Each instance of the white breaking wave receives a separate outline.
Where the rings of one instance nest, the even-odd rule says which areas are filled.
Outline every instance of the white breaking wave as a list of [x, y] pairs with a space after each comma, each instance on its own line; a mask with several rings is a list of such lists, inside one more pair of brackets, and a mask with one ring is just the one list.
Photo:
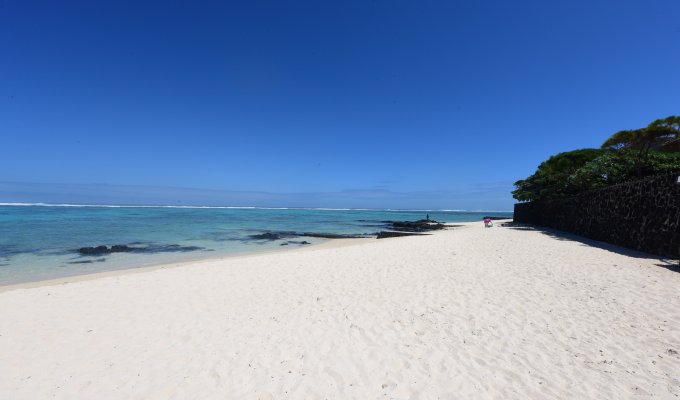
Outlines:
[[[358, 209], [344, 208], [322, 208], [300, 207], [267, 207], [245, 206], [209, 206], [187, 205], [119, 205], [97, 204], [76, 204], [54, 203], [30, 203], [8, 202], [0, 202], [0, 206], [27, 206], [50, 207], [81, 207], [104, 208], [166, 208], [189, 209], [247, 209], [270, 210], [315, 210], [338, 211], [362, 211], [360, 210], [368, 211], [373, 209], [356, 208]], [[379, 209], [374, 210], [379, 211]]]
[[119, 205], [97, 204], [90, 204], [42, 203], [0, 202], [0, 206], [15, 206], [62, 207], [81, 207], [104, 208], [165, 208], [188, 209], [244, 209], [267, 210], [307, 210], [330, 211], [373, 211], [396, 212], [494, 212], [511, 213], [514, 211], [496, 210], [473, 210], [451, 209], [382, 209], [360, 208], [337, 208], [315, 207], [266, 207], [244, 206], [209, 206], [187, 205]]

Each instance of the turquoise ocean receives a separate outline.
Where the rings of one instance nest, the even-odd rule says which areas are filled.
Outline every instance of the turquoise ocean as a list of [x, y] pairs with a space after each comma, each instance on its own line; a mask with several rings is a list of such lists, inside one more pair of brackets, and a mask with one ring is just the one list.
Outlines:
[[[287, 249], [302, 246], [301, 242], [318, 243], [326, 239], [309, 237], [275, 240], [256, 239], [250, 236], [270, 232], [304, 232], [337, 234], [370, 235], [385, 229], [385, 221], [412, 221], [425, 218], [427, 214], [434, 220], [445, 222], [463, 222], [480, 221], [486, 215], [512, 217], [512, 212], [481, 212], [420, 210], [416, 211], [388, 210], [255, 208], [203, 207], [42, 205], [0, 205], [0, 285], [20, 283], [99, 272], [218, 257], [228, 255]], [[81, 255], [77, 249], [84, 247], [118, 245], [132, 246], [140, 251], [115, 253], [95, 256]]]

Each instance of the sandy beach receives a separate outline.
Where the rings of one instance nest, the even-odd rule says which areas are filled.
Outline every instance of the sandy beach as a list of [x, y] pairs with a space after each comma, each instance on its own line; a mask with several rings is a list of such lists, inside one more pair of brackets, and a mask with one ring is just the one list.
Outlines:
[[617, 399], [639, 398], [676, 399], [680, 396], [680, 275], [667, 260], [557, 233], [519, 227], [484, 228], [480, 221], [426, 236], [339, 242], [281, 252], [195, 262], [173, 268], [159, 268], [135, 273], [121, 272], [57, 284], [15, 288], [0, 293], [0, 399], [451, 399], [524, 398]]

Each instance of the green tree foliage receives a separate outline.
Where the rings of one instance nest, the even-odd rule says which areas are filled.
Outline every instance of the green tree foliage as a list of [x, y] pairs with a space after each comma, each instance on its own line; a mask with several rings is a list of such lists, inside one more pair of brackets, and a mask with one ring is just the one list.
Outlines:
[[515, 182], [515, 189], [512, 193], [514, 198], [520, 201], [527, 201], [568, 197], [581, 192], [624, 182], [644, 176], [680, 170], [680, 116], [672, 116], [654, 121], [646, 127], [633, 130], [618, 131], [604, 142], [601, 149], [582, 149], [558, 154], [541, 163], [535, 173], [525, 179]]
[[635, 150], [645, 155], [651, 150], [664, 151], [678, 151], [678, 143], [680, 140], [680, 116], [672, 116], [662, 119], [658, 119], [652, 122], [646, 127], [640, 129], [619, 131], [608, 138], [602, 145], [602, 149], [619, 150]]
[[564, 197], [573, 194], [578, 193], [579, 188], [574, 186], [569, 177], [588, 162], [606, 153], [606, 151], [599, 149], [582, 149], [557, 154], [540, 164], [536, 172], [532, 175], [525, 179], [515, 182], [516, 189], [512, 193], [514, 198], [521, 201]]
[[608, 152], [594, 159], [586, 164], [570, 176], [571, 184], [576, 187], [578, 192], [594, 189], [633, 180], [638, 177], [638, 171], [643, 176], [655, 175], [661, 173], [672, 172], [680, 170], [680, 152], [663, 152], [651, 151], [646, 158], [641, 164], [637, 164], [629, 158], [623, 157], [613, 152]]
[[633, 163], [637, 178], [644, 176], [644, 172], [642, 171], [651, 151], [680, 151], [680, 116], [670, 116], [670, 117], [655, 120], [646, 127], [633, 130], [625, 130], [617, 132], [611, 136], [602, 144], [601, 148], [616, 151], [621, 157], [630, 159]]
[[658, 119], [651, 123], [647, 128], [650, 132], [653, 132], [653, 136], [657, 138], [659, 146], [658, 145], [658, 150], [666, 152], [676, 152], [680, 151], [680, 116], [671, 116], [664, 119]]

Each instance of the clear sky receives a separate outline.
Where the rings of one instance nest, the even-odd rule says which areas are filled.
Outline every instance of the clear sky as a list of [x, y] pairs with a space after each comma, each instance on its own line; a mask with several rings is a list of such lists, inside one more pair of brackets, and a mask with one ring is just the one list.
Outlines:
[[643, 126], [655, 119], [680, 112], [680, 0], [554, 1], [225, 1], [221, 2], [177, 1], [0, 1], [0, 183], [0, 201], [205, 203], [234, 205], [470, 209], [512, 209], [512, 183], [532, 173], [541, 161], [558, 152], [600, 145], [612, 132]]

